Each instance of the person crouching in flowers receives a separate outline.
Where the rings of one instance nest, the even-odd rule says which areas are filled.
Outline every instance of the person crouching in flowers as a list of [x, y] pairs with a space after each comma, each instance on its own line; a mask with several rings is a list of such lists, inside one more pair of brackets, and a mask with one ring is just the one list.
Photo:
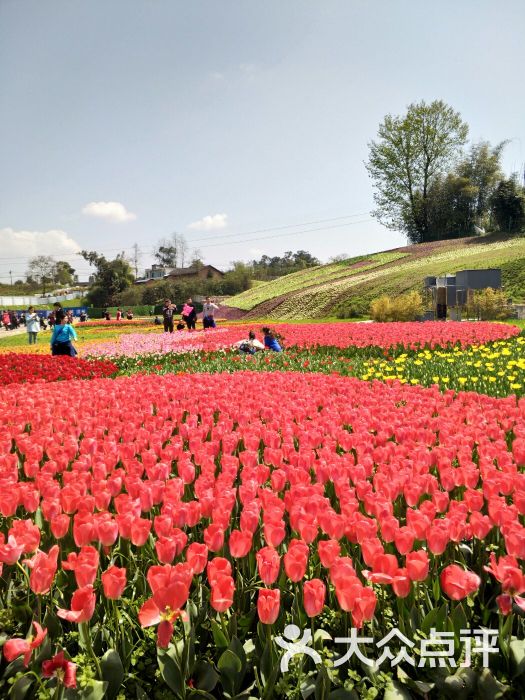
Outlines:
[[278, 341], [276, 334], [267, 327], [263, 327], [262, 331], [264, 335], [264, 347], [275, 352], [282, 352], [282, 347]]
[[68, 355], [72, 357], [76, 356], [77, 352], [72, 343], [72, 340], [77, 340], [77, 335], [73, 327], [67, 321], [65, 316], [53, 327], [53, 331], [51, 339], [51, 347], [52, 355]]
[[255, 333], [253, 331], [249, 331], [248, 338], [237, 342], [233, 346], [234, 349], [238, 349], [239, 352], [244, 355], [249, 354], [253, 355], [259, 350], [264, 350], [264, 345], [260, 341], [256, 339]]

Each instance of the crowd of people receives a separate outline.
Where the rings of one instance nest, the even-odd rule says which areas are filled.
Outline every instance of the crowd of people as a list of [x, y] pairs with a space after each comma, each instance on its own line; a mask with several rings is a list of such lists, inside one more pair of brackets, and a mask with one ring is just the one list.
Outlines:
[[[63, 308], [58, 301], [53, 305], [53, 309], [46, 317], [45, 312], [37, 312], [33, 306], [29, 306], [26, 313], [19, 313], [12, 311], [2, 311], [1, 321], [7, 332], [25, 325], [30, 345], [37, 343], [39, 332], [50, 327], [52, 331], [50, 343], [52, 355], [63, 355], [76, 356], [77, 352], [73, 344], [78, 338], [73, 325], [75, 319], [72, 310]], [[192, 331], [196, 330], [197, 320], [197, 312], [192, 299], [188, 298], [180, 310], [180, 318], [176, 319], [178, 307], [169, 299], [165, 299], [162, 310], [162, 320], [156, 315], [153, 323], [163, 326], [165, 333], [185, 330]], [[254, 331], [249, 331], [248, 337], [234, 344], [233, 349], [244, 355], [253, 355], [260, 351], [268, 350], [276, 352], [283, 352], [282, 338], [268, 327], [262, 327], [263, 341], [258, 340]], [[202, 329], [216, 328], [215, 314], [221, 308], [207, 296], [202, 309]], [[124, 319], [124, 313], [120, 307], [116, 311], [116, 321]], [[85, 310], [81, 310], [78, 319], [82, 323], [88, 319]], [[126, 320], [133, 320], [133, 311], [129, 308], [126, 313]], [[109, 310], [105, 309], [102, 316], [107, 320], [112, 320]]]
[[[177, 306], [169, 299], [164, 300], [162, 312], [162, 322], [165, 332], [173, 333], [175, 329], [180, 331], [185, 329], [190, 330], [196, 330], [197, 316], [197, 312], [194, 304], [191, 298], [188, 298], [182, 307], [180, 314], [180, 318], [175, 325], [175, 317], [177, 314]], [[202, 320], [203, 328], [216, 328], [215, 314], [220, 308], [216, 303], [212, 302], [208, 296], [203, 303]], [[161, 319], [156, 315], [154, 321], [156, 325], [161, 325]]]

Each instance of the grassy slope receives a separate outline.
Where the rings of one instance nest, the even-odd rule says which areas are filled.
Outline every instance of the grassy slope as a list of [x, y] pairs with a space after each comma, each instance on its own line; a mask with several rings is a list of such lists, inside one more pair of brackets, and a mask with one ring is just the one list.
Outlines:
[[277, 318], [281, 319], [318, 318], [332, 315], [339, 310], [344, 310], [350, 306], [362, 313], [366, 313], [371, 300], [384, 293], [395, 295], [411, 289], [421, 289], [424, 276], [444, 274], [462, 269], [472, 269], [488, 267], [502, 267], [505, 287], [516, 301], [525, 297], [525, 238], [484, 237], [453, 240], [407, 247], [306, 270], [264, 284], [228, 299], [228, 305], [248, 311], [248, 318]]

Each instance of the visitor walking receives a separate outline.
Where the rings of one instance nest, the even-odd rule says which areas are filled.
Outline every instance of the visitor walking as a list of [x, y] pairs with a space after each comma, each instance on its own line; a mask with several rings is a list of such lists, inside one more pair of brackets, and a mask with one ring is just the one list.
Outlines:
[[183, 308], [182, 313], [182, 319], [186, 324], [188, 330], [196, 330], [196, 320], [197, 314], [191, 298], [189, 298], [186, 302]]
[[33, 306], [29, 306], [26, 318], [26, 328], [28, 336], [28, 340], [29, 344], [37, 344], [37, 336], [40, 329], [40, 321], [38, 315], [35, 310]]
[[216, 326], [214, 316], [215, 312], [219, 309], [219, 306], [212, 302], [209, 297], [206, 297], [203, 306], [203, 328], [215, 328]]
[[59, 302], [55, 302], [53, 305], [54, 309], [54, 318], [53, 325], [58, 324], [60, 324], [62, 320], [65, 316], [66, 315], [64, 310], [62, 306]]
[[162, 312], [163, 314], [163, 318], [164, 332], [168, 332], [173, 333], [174, 329], [174, 321], [173, 316], [176, 310], [176, 305], [172, 303], [170, 299], [165, 299], [163, 308]]
[[4, 326], [7, 332], [10, 328], [10, 317], [8, 312], [4, 311], [2, 315], [2, 323]]
[[53, 329], [51, 340], [51, 347], [52, 355], [68, 355], [72, 357], [76, 356], [77, 352], [72, 343], [72, 340], [77, 340], [77, 335], [72, 325], [68, 324], [64, 315], [60, 323], [56, 323]]

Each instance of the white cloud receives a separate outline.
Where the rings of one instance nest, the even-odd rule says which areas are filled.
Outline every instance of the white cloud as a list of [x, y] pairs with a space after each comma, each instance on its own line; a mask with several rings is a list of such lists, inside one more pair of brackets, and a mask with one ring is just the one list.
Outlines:
[[227, 226], [227, 214], [223, 213], [204, 216], [203, 218], [188, 225], [188, 228], [193, 230], [210, 231], [222, 229]]
[[69, 261], [75, 268], [75, 261], [73, 257], [82, 247], [64, 231], [60, 230], [37, 231], [15, 230], [9, 227], [0, 229], [0, 241], [1, 257], [6, 259], [0, 261], [0, 281], [7, 282], [11, 279], [10, 270], [12, 274], [12, 280], [24, 279], [29, 259], [41, 255], [49, 255], [57, 260], [64, 259]]
[[51, 255], [57, 259], [61, 256], [76, 254], [82, 247], [64, 231], [60, 230], [38, 231], [15, 230], [8, 227], [0, 229], [0, 245], [2, 252], [2, 257], [9, 258], [21, 257], [25, 259], [39, 255]]
[[127, 211], [125, 206], [119, 202], [91, 202], [82, 208], [82, 213], [88, 216], [105, 219], [109, 221], [121, 223], [134, 220], [137, 218], [135, 214]]
[[210, 73], [210, 77], [213, 81], [220, 82], [224, 81], [225, 77], [223, 73], [216, 71]]
[[257, 258], [263, 255], [264, 251], [261, 249], [255, 248], [251, 248], [249, 251], [250, 254]]

